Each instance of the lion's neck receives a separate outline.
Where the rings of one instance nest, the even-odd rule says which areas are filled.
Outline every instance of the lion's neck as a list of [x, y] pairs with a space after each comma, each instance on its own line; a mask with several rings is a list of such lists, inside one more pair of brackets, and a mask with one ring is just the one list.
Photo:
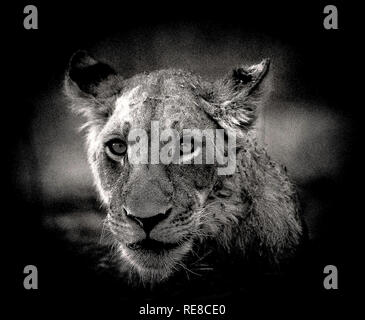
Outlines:
[[255, 139], [248, 139], [237, 155], [237, 170], [235, 175], [220, 179], [221, 188], [216, 195], [224, 212], [216, 216], [221, 220], [224, 230], [218, 234], [218, 241], [222, 246], [232, 249], [240, 249], [244, 256], [248, 251], [253, 251], [274, 261], [278, 261], [285, 257], [290, 256], [299, 244], [302, 233], [302, 223], [298, 213], [299, 205], [295, 188], [289, 179], [284, 168], [269, 157], [264, 148], [258, 146]]

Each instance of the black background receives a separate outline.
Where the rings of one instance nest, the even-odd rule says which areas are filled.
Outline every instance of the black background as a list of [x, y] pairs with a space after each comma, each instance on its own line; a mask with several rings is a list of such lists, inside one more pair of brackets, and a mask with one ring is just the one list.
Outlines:
[[[303, 314], [332, 313], [340, 309], [353, 310], [348, 301], [356, 302], [351, 296], [356, 296], [355, 288], [361, 285], [349, 276], [361, 271], [358, 260], [360, 254], [357, 232], [362, 212], [356, 205], [357, 199], [361, 199], [361, 174], [354, 149], [361, 146], [355, 127], [356, 120], [360, 117], [360, 103], [355, 101], [356, 85], [356, 74], [360, 73], [362, 51], [354, 49], [360, 40], [354, 24], [356, 13], [359, 9], [355, 5], [332, 2], [339, 10], [339, 30], [324, 30], [323, 25], [323, 8], [327, 3], [292, 2], [286, 3], [277, 1], [269, 3], [244, 1], [208, 3], [178, 1], [165, 3], [149, 2], [128, 3], [122, 1], [111, 3], [32, 1], [39, 11], [39, 30], [27, 30], [23, 28], [23, 8], [27, 3], [21, 3], [4, 10], [5, 21], [9, 21], [5, 29], [7, 45], [2, 49], [8, 57], [3, 61], [6, 72], [6, 82], [9, 86], [3, 93], [4, 114], [3, 119], [4, 138], [3, 151], [5, 162], [4, 181], [12, 181], [6, 188], [3, 199], [5, 264], [11, 268], [12, 300], [15, 306], [12, 311], [50, 314], [49, 309], [65, 311], [72, 317], [74, 308], [86, 313], [90, 312], [113, 313], [123, 319], [135, 317], [137, 306], [145, 301], [140, 291], [125, 292], [131, 299], [117, 299], [120, 293], [114, 285], [107, 286], [96, 281], [64, 251], [61, 244], [52, 241], [42, 230], [40, 218], [41, 207], [37, 198], [37, 190], [32, 190], [30, 198], [19, 192], [14, 176], [14, 170], [19, 170], [19, 149], [14, 147], [19, 140], [27, 141], [27, 129], [32, 118], [34, 110], [29, 102], [43, 92], [49, 80], [62, 75], [70, 55], [78, 49], [90, 46], [117, 30], [122, 34], [136, 27], [147, 29], [163, 25], [167, 27], [182, 23], [192, 25], [210, 35], [218, 29], [234, 28], [243, 32], [252, 31], [282, 40], [296, 48], [306, 60], [297, 76], [306, 89], [300, 93], [305, 97], [322, 98], [353, 125], [351, 140], [347, 141], [347, 152], [342, 172], [337, 181], [330, 184], [316, 184], [312, 186], [314, 193], [319, 192], [330, 203], [336, 198], [336, 206], [330, 206], [331, 218], [326, 221], [326, 228], [320, 240], [311, 247], [305, 257], [307, 263], [295, 269], [292, 276], [282, 282], [276, 279], [271, 283], [257, 283], [257, 290], [238, 292], [234, 295], [203, 299], [200, 303], [225, 302], [231, 318], [247, 318], [269, 314], [274, 317]], [[39, 265], [39, 291], [28, 291], [23, 288], [23, 267], [29, 264]], [[333, 264], [339, 268], [339, 290], [328, 291], [323, 289], [323, 266]], [[171, 301], [168, 294], [155, 294], [161, 305], [172, 303], [191, 303], [188, 291]], [[56, 258], [57, 266], [48, 260]]]

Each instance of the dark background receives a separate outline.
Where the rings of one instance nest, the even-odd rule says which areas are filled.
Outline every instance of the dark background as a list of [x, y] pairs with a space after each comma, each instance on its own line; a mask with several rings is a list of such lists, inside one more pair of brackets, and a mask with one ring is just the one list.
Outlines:
[[[358, 41], [354, 24], [357, 7], [335, 1], [339, 14], [339, 30], [324, 30], [323, 25], [323, 2], [268, 3], [248, 1], [211, 3], [186, 2], [108, 3], [33, 1], [39, 12], [39, 30], [23, 30], [23, 8], [27, 3], [20, 3], [6, 10], [7, 25], [6, 40], [10, 42], [5, 51], [9, 55], [4, 62], [8, 87], [4, 93], [4, 131], [5, 177], [9, 179], [4, 196], [4, 226], [12, 277], [12, 289], [15, 301], [31, 310], [45, 310], [46, 305], [68, 309], [76, 306], [83, 311], [115, 311], [133, 316], [138, 305], [147, 301], [160, 303], [223, 302], [230, 306], [230, 312], [244, 318], [245, 312], [285, 314], [286, 308], [305, 311], [310, 306], [315, 306], [325, 312], [332, 312], [345, 307], [355, 285], [350, 276], [356, 269], [354, 262], [359, 255], [355, 226], [360, 224], [361, 211], [355, 205], [361, 194], [358, 182], [362, 174], [355, 156], [355, 147], [360, 145], [354, 121], [360, 118], [359, 103], [353, 100], [357, 91], [355, 74], [359, 72], [362, 54], [353, 47]], [[235, 287], [233, 279], [212, 281], [208, 285], [201, 280], [185, 287], [172, 283], [157, 291], [134, 289], [121, 285], [110, 275], [96, 276], [88, 267], [89, 262], [78, 256], [75, 242], [87, 240], [97, 235], [103, 214], [99, 209], [86, 161], [81, 135], [77, 130], [82, 121], [67, 112], [62, 91], [62, 81], [69, 57], [79, 48], [87, 49], [97, 57], [109, 63], [126, 77], [142, 71], [170, 67], [180, 67], [192, 70], [212, 80], [223, 75], [236, 65], [257, 62], [266, 56], [272, 59], [273, 90], [263, 116], [262, 138], [272, 155], [286, 165], [292, 178], [298, 186], [310, 235], [310, 242], [303, 258], [288, 276], [242, 279], [247, 286]], [[323, 290], [323, 267], [330, 263], [339, 268], [339, 291]], [[39, 291], [23, 290], [23, 267], [29, 264], [37, 265], [39, 272]], [[214, 289], [201, 290], [205, 285]]]

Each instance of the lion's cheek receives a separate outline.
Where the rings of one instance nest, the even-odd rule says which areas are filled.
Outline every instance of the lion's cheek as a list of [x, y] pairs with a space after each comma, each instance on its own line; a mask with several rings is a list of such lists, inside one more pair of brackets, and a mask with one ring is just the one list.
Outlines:
[[129, 169], [128, 165], [123, 166], [119, 163], [108, 160], [104, 154], [100, 154], [95, 160], [95, 161], [91, 163], [91, 167], [94, 178], [95, 183], [99, 193], [104, 203], [109, 206], [114, 197], [120, 196], [124, 183], [127, 179], [129, 173]]

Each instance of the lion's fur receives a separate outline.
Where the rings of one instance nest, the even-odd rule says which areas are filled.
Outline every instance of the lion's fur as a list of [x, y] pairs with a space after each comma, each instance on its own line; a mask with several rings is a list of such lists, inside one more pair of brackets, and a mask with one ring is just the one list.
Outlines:
[[[237, 164], [238, 176], [231, 178], [223, 178], [223, 188], [228, 189], [236, 193], [236, 198], [217, 198], [223, 205], [231, 209], [221, 222], [225, 226], [224, 231], [220, 233], [219, 242], [229, 248], [233, 246], [242, 250], [255, 248], [262, 255], [273, 259], [276, 263], [298, 246], [302, 232], [302, 228], [299, 215], [299, 205], [295, 188], [288, 178], [283, 168], [269, 157], [264, 149], [257, 146], [254, 140], [245, 145], [245, 149], [239, 152]], [[242, 202], [245, 206], [242, 215]]]
[[[155, 282], [166, 278], [183, 264], [194, 246], [213, 241], [226, 252], [239, 251], [244, 259], [253, 253], [274, 264], [292, 256], [300, 243], [303, 232], [296, 192], [284, 168], [269, 157], [264, 148], [258, 146], [254, 124], [261, 104], [262, 80], [267, 71], [268, 61], [259, 65], [237, 69], [230, 75], [215, 83], [205, 82], [199, 77], [181, 70], [163, 70], [148, 74], [142, 74], [123, 81], [117, 73], [106, 74], [81, 85], [78, 77], [72, 77], [72, 71], [68, 72], [65, 83], [66, 92], [72, 99], [72, 108], [86, 117], [89, 159], [100, 196], [108, 211], [106, 223], [114, 237], [117, 250], [127, 265], [123, 264], [123, 270], [135, 271], [144, 282]], [[148, 171], [140, 171], [126, 162], [122, 167], [108, 162], [101, 146], [103, 135], [121, 125], [116, 104], [117, 98], [128, 94], [135, 89], [138, 94], [134, 103], [143, 107], [140, 113], [137, 108], [129, 122], [142, 126], [153, 118], [149, 113], [153, 111], [165, 125], [175, 116], [182, 122], [202, 127], [223, 128], [237, 133], [237, 168], [233, 175], [222, 176], [216, 174], [216, 168], [198, 167], [184, 169], [159, 165]], [[176, 211], [154, 235], [158, 241], [185, 243], [181, 249], [163, 258], [152, 256], [139, 256], [125, 247], [124, 243], [141, 240], [144, 233], [135, 226], [131, 226], [120, 211], [129, 200], [137, 210], [145, 200], [156, 206], [154, 196], [164, 201], [166, 194], [172, 197]], [[77, 53], [70, 62], [70, 69], [78, 67], [76, 74], [82, 74], [84, 69], [97, 67], [105, 72], [109, 69], [92, 58], [85, 58], [85, 53]], [[176, 111], [175, 105], [183, 107]]]

